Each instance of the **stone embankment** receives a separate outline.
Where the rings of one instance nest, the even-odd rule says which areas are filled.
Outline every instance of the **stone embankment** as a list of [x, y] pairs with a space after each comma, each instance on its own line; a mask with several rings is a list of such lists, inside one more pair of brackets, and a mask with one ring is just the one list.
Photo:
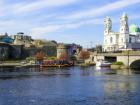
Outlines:
[[0, 68], [14, 68], [27, 67], [39, 67], [39, 65], [35, 64], [30, 64], [26, 63], [28, 64], [16, 63], [1, 63], [0, 66]]

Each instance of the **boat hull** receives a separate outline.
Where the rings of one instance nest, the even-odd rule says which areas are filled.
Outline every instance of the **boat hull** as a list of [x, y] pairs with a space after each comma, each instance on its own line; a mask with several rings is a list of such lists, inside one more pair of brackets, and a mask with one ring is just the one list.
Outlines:
[[102, 65], [98, 65], [98, 67], [110, 67], [112, 65], [110, 64], [100, 64]]
[[111, 65], [111, 63], [99, 62], [97, 62], [96, 65], [98, 67], [110, 67]]

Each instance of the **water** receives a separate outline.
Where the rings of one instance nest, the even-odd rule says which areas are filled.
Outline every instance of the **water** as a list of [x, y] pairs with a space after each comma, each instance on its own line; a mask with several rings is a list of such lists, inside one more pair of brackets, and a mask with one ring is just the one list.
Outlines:
[[0, 105], [140, 105], [140, 76], [139, 71], [123, 70], [114, 71], [109, 69], [110, 68], [103, 68], [103, 69], [92, 67], [85, 68], [75, 67], [71, 67], [73, 68], [53, 69], [45, 69], [43, 70], [33, 69], [7, 70], [1, 70], [0, 75]]

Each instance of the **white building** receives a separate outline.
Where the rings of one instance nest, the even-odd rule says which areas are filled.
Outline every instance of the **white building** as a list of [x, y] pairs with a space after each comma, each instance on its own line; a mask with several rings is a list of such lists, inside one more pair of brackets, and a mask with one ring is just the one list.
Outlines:
[[23, 46], [28, 47], [32, 46], [32, 41], [33, 41], [31, 37], [31, 36], [26, 35], [22, 32], [17, 33], [16, 35], [12, 35], [11, 37], [14, 41], [13, 44], [18, 45], [25, 45]]
[[128, 20], [128, 16], [125, 14], [123, 14], [120, 19], [120, 27], [119, 32], [113, 32], [112, 29], [112, 22], [110, 18], [108, 17], [105, 18], [104, 23], [104, 36], [103, 51], [107, 52], [109, 51], [113, 51], [128, 50], [128, 49], [131, 50], [136, 50], [140, 49], [140, 28], [138, 26], [134, 25], [134, 24], [130, 26], [130, 29], [129, 27]]

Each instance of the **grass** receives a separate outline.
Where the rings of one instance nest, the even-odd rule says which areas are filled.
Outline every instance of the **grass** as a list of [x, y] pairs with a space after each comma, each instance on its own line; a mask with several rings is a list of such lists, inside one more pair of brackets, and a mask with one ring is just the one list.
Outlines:
[[116, 65], [124, 65], [123, 62], [114, 62], [111, 64]]

